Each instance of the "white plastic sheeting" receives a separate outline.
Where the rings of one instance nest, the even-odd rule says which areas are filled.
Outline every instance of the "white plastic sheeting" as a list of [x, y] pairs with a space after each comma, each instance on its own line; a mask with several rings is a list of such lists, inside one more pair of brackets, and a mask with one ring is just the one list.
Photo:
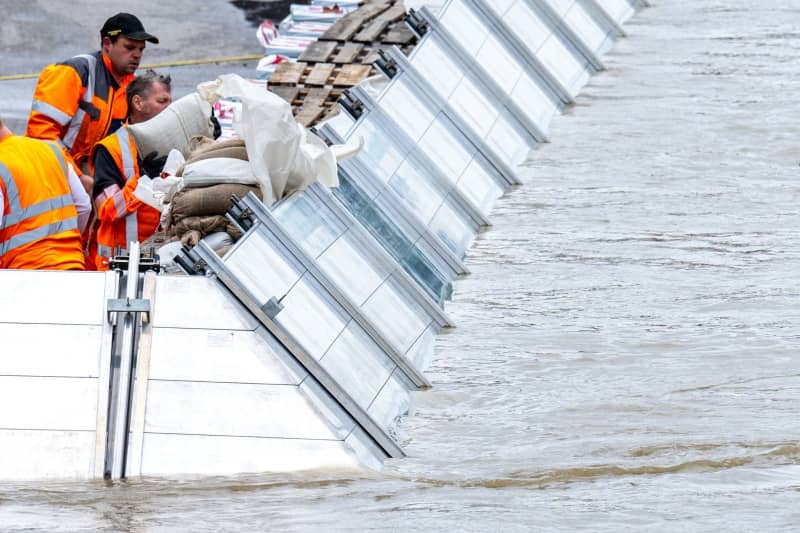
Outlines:
[[275, 94], [256, 87], [237, 75], [223, 75], [215, 82], [200, 85], [197, 89], [205, 99], [211, 101], [222, 98], [239, 100], [241, 107], [234, 115], [233, 126], [240, 138], [244, 140], [253, 173], [260, 183], [265, 204], [269, 205], [294, 190], [301, 190], [310, 183], [317, 180], [329, 187], [338, 185], [334, 153], [320, 140], [295, 121], [289, 104]]

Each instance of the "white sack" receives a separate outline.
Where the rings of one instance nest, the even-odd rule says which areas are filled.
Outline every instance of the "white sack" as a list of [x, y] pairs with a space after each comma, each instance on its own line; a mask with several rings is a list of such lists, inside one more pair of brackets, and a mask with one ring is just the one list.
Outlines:
[[185, 165], [182, 175], [184, 182], [183, 186], [188, 188], [233, 183], [251, 185], [257, 185], [258, 181], [253, 174], [249, 161], [232, 158], [224, 158], [220, 157], [201, 160]]
[[138, 150], [141, 156], [145, 157], [152, 152], [156, 152], [160, 156], [166, 156], [173, 149], [180, 151], [184, 156], [188, 156], [189, 150], [189, 142], [192, 137], [199, 136], [213, 137], [213, 125], [210, 120], [211, 114], [211, 105], [196, 93], [192, 93], [177, 100], [157, 115], [149, 120], [128, 127], [134, 138]]
[[338, 186], [338, 179], [334, 155], [323, 141], [311, 134], [294, 120], [290, 105], [278, 96], [248, 82], [239, 76], [229, 74], [221, 76], [217, 81], [198, 86], [198, 92], [208, 100], [219, 98], [233, 98], [241, 101], [242, 109], [234, 115], [233, 125], [240, 138], [245, 141], [252, 171], [262, 189], [265, 204], [270, 205], [292, 191], [302, 189], [317, 180], [327, 187]]

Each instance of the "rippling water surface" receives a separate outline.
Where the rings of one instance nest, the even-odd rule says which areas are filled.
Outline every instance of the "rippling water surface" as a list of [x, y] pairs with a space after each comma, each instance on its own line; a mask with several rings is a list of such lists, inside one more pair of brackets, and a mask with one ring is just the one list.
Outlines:
[[416, 396], [416, 414], [403, 420], [399, 433], [410, 458], [388, 462], [384, 473], [322, 472], [299, 476], [133, 481], [108, 487], [103, 484], [25, 484], [0, 486], [0, 521], [5, 529], [174, 531], [256, 530], [569, 531], [664, 530], [668, 531], [793, 530], [800, 526], [800, 324], [798, 175], [800, 170], [800, 5], [794, 0], [657, 0], [625, 25], [629, 35], [606, 56], [607, 71], [594, 77], [571, 110], [554, 121], [550, 143], [534, 152], [522, 186], [502, 198], [492, 215], [494, 226], [478, 238], [467, 263], [473, 274], [459, 283], [447, 309], [459, 327], [439, 338], [430, 376], [436, 388]]

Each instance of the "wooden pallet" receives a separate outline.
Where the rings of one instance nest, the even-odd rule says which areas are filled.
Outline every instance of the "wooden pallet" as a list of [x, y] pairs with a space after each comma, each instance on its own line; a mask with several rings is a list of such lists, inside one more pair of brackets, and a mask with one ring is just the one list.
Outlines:
[[379, 50], [398, 45], [407, 55], [416, 43], [416, 37], [404, 23], [405, 10], [402, 0], [372, 0], [337, 21], [315, 42], [311, 44], [295, 62], [280, 63], [268, 81], [268, 89], [282, 97], [292, 105], [295, 118], [303, 125], [310, 126], [338, 111], [337, 101], [343, 90], [353, 86], [369, 76], [378, 73], [372, 65], [378, 58]]

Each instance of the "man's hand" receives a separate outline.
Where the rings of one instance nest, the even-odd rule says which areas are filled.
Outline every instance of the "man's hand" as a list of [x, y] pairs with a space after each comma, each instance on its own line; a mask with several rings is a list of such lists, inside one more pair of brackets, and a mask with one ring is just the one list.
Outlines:
[[85, 174], [81, 174], [79, 177], [80, 181], [90, 198], [91, 198], [94, 183], [94, 179], [92, 176]]

